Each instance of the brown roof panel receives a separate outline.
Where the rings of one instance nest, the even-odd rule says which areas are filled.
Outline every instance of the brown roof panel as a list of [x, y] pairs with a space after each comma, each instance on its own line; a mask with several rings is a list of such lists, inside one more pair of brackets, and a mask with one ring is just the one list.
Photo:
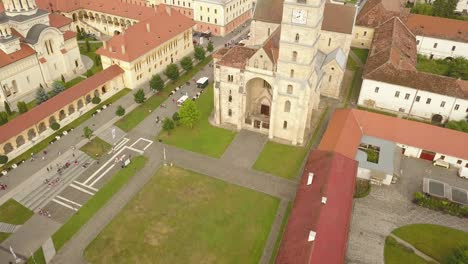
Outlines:
[[284, 0], [258, 0], [255, 6], [254, 14], [253, 16], [253, 20], [256, 20], [270, 23], [279, 24], [281, 23], [282, 19], [283, 8], [283, 4]]
[[361, 26], [375, 28], [389, 19], [394, 16], [399, 16], [403, 21], [405, 18], [409, 13], [408, 9], [404, 8], [404, 3], [407, 1], [401, 0], [367, 0], [364, 5], [358, 13], [355, 24]]
[[356, 11], [356, 7], [351, 5], [341, 5], [329, 3], [325, 3], [324, 16], [321, 29], [328, 31], [348, 34], [352, 34], [354, 23]]
[[217, 64], [230, 67], [242, 69], [245, 69], [248, 59], [250, 59], [257, 51], [257, 49], [249, 48], [247, 47], [235, 46], [228, 51], [217, 63]]
[[50, 13], [49, 16], [49, 23], [52, 27], [59, 28], [68, 25], [72, 23], [72, 19], [69, 18], [62, 15], [58, 13]]
[[17, 136], [17, 135], [33, 126], [42, 120], [48, 117], [54, 113], [65, 107], [73, 101], [85, 95], [100, 86], [122, 74], [123, 70], [117, 65], [113, 65], [108, 68], [86, 79], [72, 87], [55, 96], [25, 113], [20, 115], [14, 119], [0, 127], [0, 143], [6, 142], [8, 140]]
[[445, 39], [462, 42], [468, 42], [468, 21], [458, 20], [439, 17], [428, 16], [416, 14], [410, 14], [406, 22], [407, 27], [415, 34], [430, 37]]
[[0, 68], [4, 67], [10, 64], [23, 59], [33, 55], [37, 53], [28, 45], [24, 44], [20, 44], [20, 49], [10, 54], [6, 54], [3, 50], [0, 49]]

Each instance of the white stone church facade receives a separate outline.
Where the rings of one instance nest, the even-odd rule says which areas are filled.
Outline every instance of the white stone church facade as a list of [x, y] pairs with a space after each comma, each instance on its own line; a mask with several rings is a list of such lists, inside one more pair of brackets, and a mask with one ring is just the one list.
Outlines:
[[355, 15], [355, 7], [327, 3], [323, 0], [261, 0], [257, 2], [251, 29], [251, 38], [248, 45], [244, 47], [223, 48], [214, 54], [215, 63], [214, 72], [215, 85], [214, 94], [214, 122], [219, 125], [234, 126], [238, 129], [247, 129], [267, 134], [269, 138], [297, 145], [305, 144], [310, 131], [312, 112], [318, 108], [321, 95], [338, 98], [351, 42]]
[[[35, 0], [5, 0], [4, 5], [5, 10], [0, 12], [0, 110], [4, 106], [3, 102], [7, 101], [13, 109], [18, 101], [28, 101], [33, 99], [36, 89], [42, 85], [46, 89], [54, 80], [60, 80], [62, 75], [68, 79], [73, 77], [83, 72], [84, 68], [80, 55], [75, 33], [67, 30], [65, 25], [67, 18], [55, 17], [46, 11], [39, 9], [36, 4]], [[57, 21], [57, 25], [52, 24]]]

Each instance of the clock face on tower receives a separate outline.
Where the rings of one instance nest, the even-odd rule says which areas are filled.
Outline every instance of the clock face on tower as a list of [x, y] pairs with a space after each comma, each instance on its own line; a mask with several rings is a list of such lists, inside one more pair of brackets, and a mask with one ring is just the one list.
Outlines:
[[295, 9], [294, 9], [292, 13], [292, 23], [301, 24], [306, 24], [307, 20], [307, 13], [305, 10]]

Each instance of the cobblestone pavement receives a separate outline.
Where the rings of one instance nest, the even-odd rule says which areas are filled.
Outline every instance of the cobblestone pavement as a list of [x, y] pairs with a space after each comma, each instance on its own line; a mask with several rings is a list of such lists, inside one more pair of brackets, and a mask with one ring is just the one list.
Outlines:
[[[404, 225], [420, 223], [434, 224], [446, 226], [461, 230], [468, 231], [468, 220], [452, 216], [417, 206], [411, 202], [412, 194], [417, 191], [422, 190], [422, 176], [429, 172], [423, 168], [426, 166], [431, 166], [430, 163], [425, 163], [415, 159], [403, 158], [402, 163], [403, 173], [399, 182], [390, 186], [373, 186], [370, 195], [364, 198], [355, 199], [352, 220], [350, 229], [347, 253], [347, 263], [366, 264], [375, 264], [384, 262], [384, 250], [385, 238], [395, 229]], [[415, 168], [419, 168], [419, 174]]]

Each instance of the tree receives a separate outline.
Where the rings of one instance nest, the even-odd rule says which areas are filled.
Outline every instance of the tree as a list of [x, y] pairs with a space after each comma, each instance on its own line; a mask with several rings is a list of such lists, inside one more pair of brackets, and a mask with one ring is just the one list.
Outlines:
[[173, 130], [175, 128], [174, 121], [171, 119], [166, 117], [163, 121], [163, 130], [167, 132], [169, 136], [171, 130]]
[[8, 114], [6, 112], [2, 111], [1, 113], [0, 111], [0, 125], [6, 124], [8, 121]]
[[125, 110], [120, 104], [117, 108], [116, 113], [117, 116], [124, 116], [126, 111]]
[[143, 89], [139, 89], [134, 95], [134, 99], [136, 103], [141, 104], [145, 102], [146, 98], [145, 99], [145, 94]]
[[64, 75], [62, 73], [61, 77], [62, 83], [66, 83]]
[[193, 67], [193, 63], [191, 58], [187, 56], [183, 58], [182, 59], [180, 63], [181, 67], [186, 71], [188, 71], [192, 69]]
[[456, 0], [435, 0], [432, 5], [432, 15], [434, 16], [450, 18], [455, 16], [455, 11], [458, 1]]
[[447, 128], [464, 132], [467, 132], [468, 134], [468, 122], [464, 120], [457, 121], [453, 121], [453, 120], [446, 123], [445, 126]]
[[214, 42], [210, 41], [207, 46], [207, 51], [211, 53], [212, 51], [213, 53], [214, 48], [213, 43]]
[[23, 101], [19, 101], [18, 100], [17, 105], [18, 110], [21, 114], [27, 112], [28, 110], [27, 104]]
[[0, 164], [6, 164], [8, 161], [8, 156], [4, 155], [0, 155]]
[[452, 254], [449, 255], [444, 258], [441, 263], [444, 264], [455, 264], [468, 263], [468, 246], [462, 246], [453, 250]]
[[93, 135], [93, 130], [87, 126], [83, 128], [83, 133], [84, 137], [88, 139], [89, 140], [91, 140], [91, 138]]
[[98, 105], [101, 101], [101, 100], [98, 96], [94, 96], [92, 99], [92, 103]]
[[197, 60], [201, 61], [205, 59], [205, 55], [206, 53], [203, 47], [198, 45], [194, 48], [195, 52], [194, 56]]
[[180, 120], [180, 117], [178, 112], [175, 112], [172, 116], [172, 121], [173, 119], [174, 123], [178, 125]]
[[179, 70], [177, 65], [175, 64], [169, 64], [166, 68], [164, 72], [164, 73], [167, 77], [173, 81], [176, 81], [179, 77]]
[[180, 107], [179, 112], [180, 122], [184, 125], [190, 127], [188, 128], [193, 128], [196, 123], [200, 120], [201, 114], [194, 101], [190, 100], [188, 100], [184, 102], [184, 104]]
[[4, 101], [4, 106], [5, 110], [8, 115], [12, 115], [12, 113], [9, 103], [6, 101]]
[[164, 82], [161, 77], [161, 76], [157, 74], [158, 75], [153, 75], [150, 81], [150, 88], [154, 91], [161, 91], [164, 87]]
[[59, 130], [61, 126], [60, 125], [59, 123], [55, 122], [54, 122], [50, 125], [51, 126], [49, 127], [55, 131]]
[[52, 96], [56, 96], [57, 95], [65, 90], [65, 88], [63, 84], [64, 83], [62, 83], [58, 81], [54, 81], [52, 85], [52, 93], [51, 91]]
[[100, 67], [102, 65], [102, 61], [100, 56], [95, 56], [95, 59], [94, 59], [96, 66]]
[[91, 51], [91, 47], [88, 39], [85, 40], [86, 51], [89, 52]]
[[36, 101], [38, 105], [48, 100], [49, 98], [49, 97], [44, 88], [41, 87], [37, 90], [36, 95]]

